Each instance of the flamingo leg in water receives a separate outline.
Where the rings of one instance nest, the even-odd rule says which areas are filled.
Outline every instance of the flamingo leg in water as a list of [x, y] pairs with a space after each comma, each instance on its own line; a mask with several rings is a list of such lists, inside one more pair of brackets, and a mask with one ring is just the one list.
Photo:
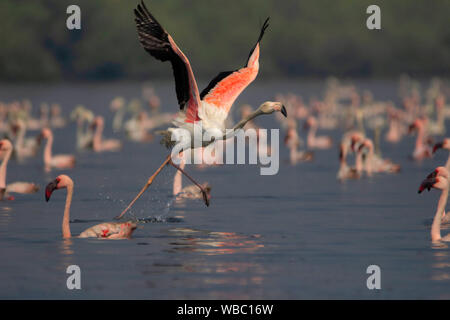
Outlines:
[[162, 164], [148, 180], [147, 182], [138, 194], [122, 212], [119, 216], [115, 217], [115, 219], [120, 219], [133, 205], [142, 195], [146, 190], [152, 183], [155, 178], [166, 165], [170, 162], [171, 162], [171, 155], [169, 155]]
[[198, 183], [191, 177], [182, 169], [177, 165], [173, 163], [173, 162], [170, 158], [169, 163], [173, 166], [183, 174], [190, 180], [198, 187], [199, 187], [203, 195], [203, 199], [207, 207], [208, 205], [209, 207], [209, 195], [207, 191]]

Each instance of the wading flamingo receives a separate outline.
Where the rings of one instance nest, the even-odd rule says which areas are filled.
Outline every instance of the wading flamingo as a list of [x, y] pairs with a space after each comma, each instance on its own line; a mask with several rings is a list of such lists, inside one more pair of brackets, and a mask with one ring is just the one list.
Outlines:
[[309, 129], [307, 136], [307, 147], [310, 149], [327, 149], [331, 148], [332, 144], [332, 140], [330, 137], [326, 136], [316, 136], [316, 132], [318, 128], [318, 123], [316, 118], [312, 116], [309, 116], [305, 124], [305, 129]]
[[[195, 141], [194, 128], [198, 128], [202, 134], [206, 131], [220, 137], [225, 140], [234, 135], [235, 130], [241, 129], [249, 121], [262, 114], [270, 114], [276, 111], [280, 112], [287, 116], [285, 107], [280, 102], [265, 102], [255, 111], [246, 118], [237, 123], [231, 131], [225, 131], [225, 121], [234, 102], [243, 90], [256, 78], [259, 68], [259, 56], [260, 42], [268, 25], [268, 17], [263, 25], [257, 41], [251, 51], [246, 64], [243, 68], [235, 71], [222, 72], [214, 78], [204, 90], [200, 93], [189, 61], [170, 36], [150, 13], [143, 2], [134, 10], [140, 43], [149, 54], [161, 61], [170, 61], [173, 69], [177, 98], [181, 111], [173, 123], [176, 127], [163, 132], [164, 137], [162, 142], [169, 148], [174, 146], [173, 135], [183, 136], [182, 149], [204, 147], [212, 143], [215, 139]], [[179, 170], [200, 188], [206, 205], [209, 206], [209, 197], [207, 191], [180, 168], [172, 162], [170, 154], [150, 178], [138, 194], [117, 218], [121, 217], [147, 189], [165, 165], [170, 164]]]
[[52, 155], [53, 135], [52, 131], [47, 128], [41, 129], [40, 139], [46, 139], [47, 141], [45, 146], [43, 159], [44, 161], [44, 166], [46, 171], [50, 171], [52, 168], [63, 169], [73, 168], [75, 165], [75, 156], [68, 154]]
[[284, 141], [285, 145], [289, 148], [290, 152], [290, 156], [289, 157], [291, 165], [295, 165], [299, 162], [306, 162], [314, 160], [314, 154], [312, 151], [302, 150], [298, 150], [302, 142], [298, 134], [295, 119], [294, 121], [289, 123], [286, 135]]
[[113, 151], [117, 151], [121, 149], [122, 148], [122, 144], [120, 140], [114, 139], [109, 139], [103, 140], [102, 135], [104, 127], [104, 120], [102, 116], [98, 116], [94, 118], [93, 126], [95, 127], [95, 131], [93, 139], [93, 150], [96, 152]]
[[431, 236], [432, 242], [446, 241], [450, 241], [450, 234], [442, 237], [440, 232], [441, 224], [442, 219], [445, 211], [445, 207], [447, 202], [449, 189], [449, 185], [448, 178], [441, 176], [433, 176], [435, 177], [426, 178], [421, 184], [419, 188], [418, 193], [420, 193], [426, 189], [430, 190], [432, 188], [438, 189], [442, 191], [439, 200], [435, 216], [432, 223], [431, 232]]
[[0, 200], [3, 200], [9, 193], [13, 193], [28, 194], [38, 192], [39, 188], [36, 184], [32, 183], [24, 182], [16, 182], [6, 185], [7, 164], [11, 156], [13, 149], [13, 145], [8, 139], [0, 140], [0, 151], [3, 155], [3, 160], [0, 166]]
[[38, 138], [37, 140], [35, 137], [31, 138], [25, 138], [27, 127], [26, 122], [19, 118], [11, 124], [11, 129], [12, 133], [16, 135], [14, 142], [14, 151], [15, 155], [20, 162], [26, 158], [37, 156], [36, 155], [39, 148]]
[[[359, 179], [361, 175], [358, 171], [354, 168], [349, 167], [347, 163], [347, 156], [350, 151], [354, 151], [354, 141], [365, 138], [362, 132], [355, 130], [348, 132], [344, 134], [340, 144], [339, 154], [339, 158], [340, 166], [337, 175], [337, 179], [341, 181], [347, 179]], [[357, 157], [354, 162], [358, 161]]]
[[93, 140], [93, 133], [92, 126], [89, 124], [94, 120], [94, 115], [92, 111], [88, 109], [81, 105], [78, 105], [71, 113], [70, 118], [77, 123], [76, 139], [77, 145], [77, 149], [88, 149], [92, 148]]
[[[85, 238], [92, 237], [108, 239], [121, 239], [130, 238], [133, 232], [136, 228], [137, 224], [131, 221], [125, 222], [110, 222], [98, 224], [83, 231], [78, 237], [81, 238]], [[48, 203], [54, 190], [63, 189], [67, 189], [66, 201], [65, 206], [62, 227], [63, 238], [71, 238], [71, 233], [69, 224], [70, 218], [70, 210], [73, 193], [74, 184], [71, 178], [66, 175], [59, 175], [56, 179], [48, 184], [45, 191], [45, 198]]]
[[411, 133], [415, 130], [417, 130], [417, 135], [414, 152], [413, 152], [412, 156], [414, 160], [421, 160], [425, 158], [430, 158], [431, 156], [431, 151], [429, 147], [426, 143], [425, 122], [423, 119], [416, 119], [409, 127], [409, 133]]
[[398, 173], [400, 170], [400, 165], [394, 163], [389, 159], [384, 159], [374, 152], [374, 144], [372, 140], [368, 138], [362, 138], [359, 136], [354, 136], [352, 139], [352, 149], [365, 152], [364, 165], [364, 169], [369, 177], [373, 172], [378, 173], [382, 172], [389, 173]]

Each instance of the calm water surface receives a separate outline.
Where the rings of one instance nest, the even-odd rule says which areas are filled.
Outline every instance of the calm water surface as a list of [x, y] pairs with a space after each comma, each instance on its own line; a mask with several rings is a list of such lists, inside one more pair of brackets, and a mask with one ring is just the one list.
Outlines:
[[[258, 165], [221, 166], [200, 170], [188, 165], [188, 170], [200, 181], [209, 181], [213, 187], [211, 205], [207, 209], [201, 201], [173, 202], [170, 196], [174, 169], [167, 167], [131, 212], [137, 218], [150, 218], [137, 229], [132, 240], [106, 241], [94, 239], [61, 239], [61, 226], [65, 192], [56, 192], [49, 203], [44, 202], [43, 190], [33, 195], [18, 195], [14, 201], [0, 203], [0, 298], [59, 298], [216, 299], [292, 299], [315, 298], [385, 299], [400, 298], [413, 299], [450, 298], [450, 252], [447, 247], [435, 248], [431, 245], [429, 231], [439, 193], [433, 192], [417, 195], [417, 187], [427, 173], [445, 162], [447, 154], [441, 151], [435, 158], [417, 164], [408, 159], [414, 144], [414, 137], [406, 137], [398, 146], [382, 142], [383, 155], [403, 165], [399, 175], [382, 175], [341, 183], [335, 179], [338, 168], [337, 148], [316, 152], [315, 162], [291, 166], [287, 163], [288, 151], [281, 145], [279, 174], [272, 176], [260, 176]], [[77, 166], [73, 170], [44, 173], [41, 155], [22, 164], [12, 161], [8, 167], [8, 181], [35, 181], [43, 187], [60, 173], [68, 173], [76, 183], [71, 215], [71, 233], [76, 234], [97, 223], [109, 221], [123, 209], [162, 161], [167, 151], [157, 143], [141, 144], [125, 141], [123, 152], [98, 154], [87, 152], [77, 153]], [[0, 86], [0, 101], [29, 97], [36, 107], [43, 101], [60, 103], [66, 116], [75, 105], [81, 103], [106, 117], [106, 136], [122, 137], [112, 133], [109, 102], [114, 96], [141, 97], [141, 84], [83, 85], [52, 85]], [[305, 97], [320, 96], [324, 87], [322, 82], [259, 83], [247, 89], [235, 104], [250, 103], [254, 106], [273, 97], [275, 93], [292, 91]], [[75, 124], [55, 132], [54, 153], [75, 153]], [[359, 88], [370, 88], [378, 100], [397, 99], [396, 82], [358, 82]], [[154, 84], [163, 102], [163, 109], [172, 112], [176, 110], [173, 83]], [[382, 274], [382, 289], [371, 291], [366, 288], [366, 267], [372, 264], [380, 266]], [[66, 285], [66, 267], [73, 264], [80, 266], [82, 275], [81, 290], [67, 290]], [[270, 116], [257, 122], [268, 128], [278, 128], [279, 124]], [[326, 132], [339, 142], [341, 131]]]

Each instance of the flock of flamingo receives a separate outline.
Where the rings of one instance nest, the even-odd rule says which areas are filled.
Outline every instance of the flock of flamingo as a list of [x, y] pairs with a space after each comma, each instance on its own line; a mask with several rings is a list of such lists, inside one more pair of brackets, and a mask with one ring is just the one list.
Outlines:
[[[152, 86], [144, 86], [143, 99], [148, 108], [144, 108], [138, 98], [128, 102], [118, 96], [111, 101], [110, 110], [114, 113], [112, 131], [124, 133], [129, 140], [145, 143], [152, 143], [158, 134], [162, 136], [161, 143], [170, 149], [174, 146], [172, 139], [174, 134], [187, 136], [182, 142], [185, 149], [191, 148], [200, 153], [217, 139], [196, 141], [195, 128], [213, 131], [224, 140], [232, 139], [236, 131], [247, 128], [260, 129], [253, 119], [261, 115], [274, 114], [284, 133], [284, 144], [289, 151], [289, 161], [292, 166], [315, 160], [315, 153], [328, 149], [335, 148], [338, 155], [339, 169], [336, 176], [338, 180], [370, 178], [378, 174], [398, 174], [401, 166], [382, 156], [379, 142], [383, 139], [388, 143], [397, 144], [407, 135], [416, 134], [415, 148], [411, 152], [411, 161], [422, 161], [441, 149], [450, 150], [450, 137], [434, 144], [432, 136], [443, 136], [445, 132], [445, 119], [450, 116], [450, 109], [445, 103], [450, 87], [437, 78], [433, 80], [423, 100], [418, 84], [406, 76], [400, 80], [399, 91], [402, 105], [396, 106], [392, 101], [376, 101], [369, 90], [361, 92], [352, 84], [343, 84], [333, 77], [328, 80], [322, 99], [312, 97], [307, 104], [298, 94], [276, 94], [274, 101], [265, 101], [254, 111], [250, 105], [241, 105], [240, 112], [241, 119], [233, 127], [230, 110], [238, 96], [257, 76], [259, 69], [260, 44], [268, 25], [268, 19], [263, 23], [258, 37], [243, 67], [232, 71], [221, 72], [200, 92], [189, 61], [171, 37], [141, 2], [134, 11], [139, 40], [143, 48], [157, 60], [171, 63], [175, 80], [175, 89], [180, 110], [177, 114], [159, 112], [161, 101]], [[43, 171], [66, 170], [76, 167], [75, 155], [53, 154], [54, 132], [68, 125], [58, 105], [41, 104], [39, 117], [34, 119], [30, 100], [8, 102], [0, 102], [0, 129], [6, 138], [0, 140], [0, 155], [3, 159], [0, 168], [0, 200], [13, 200], [11, 193], [36, 193], [39, 188], [36, 184], [25, 182], [6, 183], [7, 164], [11, 157], [21, 163], [27, 158], [37, 156], [44, 140], [43, 161]], [[152, 183], [167, 164], [177, 168], [173, 182], [173, 196], [177, 199], [201, 199], [209, 207], [211, 186], [207, 183], [199, 183], [185, 171], [186, 158], [183, 152], [178, 153], [181, 162], [174, 163], [170, 150], [163, 161], [137, 195], [117, 217], [117, 221], [98, 224], [82, 232], [79, 237], [95, 237], [105, 239], [129, 239], [137, 226], [137, 221], [120, 220]], [[83, 106], [79, 105], [72, 110], [69, 118], [76, 123], [76, 146], [78, 150], [89, 149], [95, 152], [120, 152], [123, 142], [115, 139], [104, 139], [103, 132], [105, 125], [104, 118]], [[419, 193], [426, 189], [440, 189], [442, 193], [431, 229], [431, 241], [450, 241], [450, 235], [441, 238], [440, 228], [442, 224], [450, 222], [449, 215], [444, 214], [449, 190], [450, 154], [447, 163], [435, 169], [420, 185]], [[54, 190], [66, 189], [66, 199], [62, 227], [63, 238], [70, 238], [70, 209], [75, 184], [69, 176], [62, 174], [45, 187], [45, 200], [49, 201]], [[330, 136], [318, 135], [327, 130], [339, 130], [343, 132], [341, 141], [334, 141]], [[194, 184], [183, 188], [182, 180], [183, 174]], [[38, 130], [39, 134], [35, 137], [28, 137], [26, 132]], [[171, 125], [166, 131], [159, 129]], [[354, 164], [349, 163], [353, 154]]]

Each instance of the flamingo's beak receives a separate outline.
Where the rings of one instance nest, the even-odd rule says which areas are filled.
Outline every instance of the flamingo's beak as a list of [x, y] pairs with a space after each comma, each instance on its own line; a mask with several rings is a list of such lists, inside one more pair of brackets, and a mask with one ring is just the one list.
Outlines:
[[55, 180], [51, 182], [46, 186], [45, 193], [45, 198], [47, 202], [49, 201], [52, 194], [55, 189], [57, 189], [58, 181], [59, 180]]
[[439, 142], [441, 143], [438, 143], [434, 145], [432, 153], [434, 154], [438, 149], [443, 148], [443, 142]]
[[423, 181], [420, 186], [418, 192], [419, 194], [423, 192], [426, 188], [429, 191], [436, 182], [436, 178], [434, 177], [430, 178], [428, 178]]
[[282, 105], [281, 108], [281, 113], [286, 117], [287, 117], [287, 113], [286, 109], [284, 105]]

